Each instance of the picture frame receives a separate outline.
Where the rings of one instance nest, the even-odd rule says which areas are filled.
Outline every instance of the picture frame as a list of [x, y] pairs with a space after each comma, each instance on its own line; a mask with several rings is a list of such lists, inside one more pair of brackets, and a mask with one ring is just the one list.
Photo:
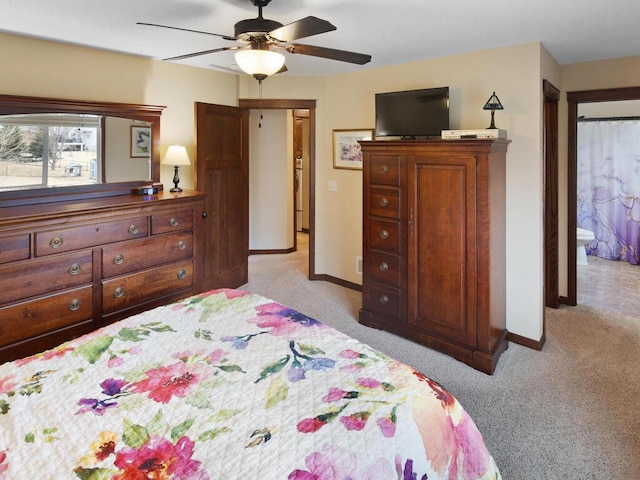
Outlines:
[[130, 158], [146, 158], [150, 157], [151, 151], [151, 129], [149, 126], [131, 125], [130, 128]]
[[374, 140], [374, 129], [339, 129], [333, 131], [333, 168], [338, 169], [344, 169], [361, 170], [363, 165], [363, 158], [359, 143], [360, 140]]

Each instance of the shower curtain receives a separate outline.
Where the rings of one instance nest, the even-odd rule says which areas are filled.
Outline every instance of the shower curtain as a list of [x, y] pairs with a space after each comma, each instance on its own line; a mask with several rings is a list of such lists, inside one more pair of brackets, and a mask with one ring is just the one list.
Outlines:
[[578, 191], [577, 222], [578, 227], [593, 231], [596, 239], [587, 246], [587, 254], [613, 260], [623, 260], [635, 265], [640, 264], [640, 120], [601, 120], [595, 121], [578, 121], [577, 168], [577, 187]]

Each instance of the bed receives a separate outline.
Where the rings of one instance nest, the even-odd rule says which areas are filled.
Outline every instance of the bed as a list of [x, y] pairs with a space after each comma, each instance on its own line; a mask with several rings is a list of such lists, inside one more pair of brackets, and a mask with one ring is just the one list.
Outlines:
[[37, 355], [0, 365], [0, 479], [258, 479], [321, 480], [344, 479], [499, 479], [499, 471], [472, 419], [449, 392], [417, 371], [322, 323], [267, 298], [240, 290], [222, 289], [201, 294], [125, 319]]

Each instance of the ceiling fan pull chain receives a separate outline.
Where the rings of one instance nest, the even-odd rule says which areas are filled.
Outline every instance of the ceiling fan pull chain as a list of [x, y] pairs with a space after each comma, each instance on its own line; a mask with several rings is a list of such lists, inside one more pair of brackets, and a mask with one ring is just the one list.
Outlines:
[[262, 91], [262, 80], [258, 80], [259, 84], [259, 128], [263, 127], [262, 126], [262, 121], [263, 117], [262, 110], [262, 96], [263, 98]]

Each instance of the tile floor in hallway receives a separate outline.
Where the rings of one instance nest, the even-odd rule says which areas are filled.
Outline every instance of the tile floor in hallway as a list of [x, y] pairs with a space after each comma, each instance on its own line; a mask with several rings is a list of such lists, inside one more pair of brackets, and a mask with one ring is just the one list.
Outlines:
[[588, 256], [588, 265], [577, 265], [577, 300], [579, 304], [640, 318], [640, 265], [632, 265], [624, 261], [612, 261], [593, 256]]

